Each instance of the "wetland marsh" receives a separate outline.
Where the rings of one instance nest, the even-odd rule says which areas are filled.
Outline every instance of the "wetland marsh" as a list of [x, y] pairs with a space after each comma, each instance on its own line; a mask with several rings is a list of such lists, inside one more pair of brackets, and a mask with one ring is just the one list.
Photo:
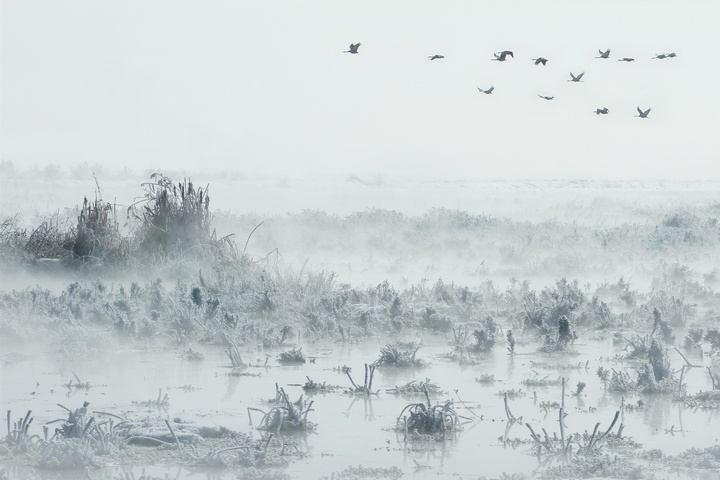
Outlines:
[[[0, 452], [3, 478], [143, 478], [574, 478], [719, 478], [720, 334], [719, 260], [720, 208], [713, 183], [463, 183], [447, 197], [448, 185], [403, 181], [267, 182], [266, 196], [298, 194], [297, 210], [287, 211], [249, 195], [242, 180], [200, 188], [155, 176], [138, 187], [109, 183], [105, 189], [122, 193], [126, 205], [145, 199], [137, 211], [97, 200], [47, 214], [38, 203], [21, 207], [6, 199], [2, 206], [3, 283], [0, 294], [1, 404], [8, 417]], [[62, 181], [49, 179], [42, 187], [46, 199], [65, 195]], [[342, 198], [324, 210], [302, 191]], [[38, 188], [36, 182], [18, 177], [5, 191]], [[161, 215], [169, 237], [150, 229]], [[431, 197], [435, 208], [419, 207]]]

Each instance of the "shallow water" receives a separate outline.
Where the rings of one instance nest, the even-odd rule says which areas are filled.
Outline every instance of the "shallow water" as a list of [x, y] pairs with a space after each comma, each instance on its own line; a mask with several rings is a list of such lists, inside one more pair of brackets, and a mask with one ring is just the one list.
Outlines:
[[[537, 344], [516, 345], [516, 356], [507, 355], [500, 344], [486, 357], [476, 357], [477, 364], [464, 366], [443, 357], [453, 350], [446, 337], [427, 334], [414, 339], [423, 342], [417, 356], [430, 364], [422, 369], [378, 368], [372, 387], [381, 393], [367, 398], [340, 392], [313, 395], [313, 410], [308, 417], [318, 428], [301, 443], [308, 456], [291, 462], [287, 472], [294, 478], [320, 478], [354, 465], [385, 467], [396, 465], [413, 478], [427, 479], [442, 476], [497, 476], [504, 472], [531, 473], [538, 464], [527, 443], [515, 449], [501, 445], [507, 422], [500, 391], [521, 389], [526, 395], [510, 400], [511, 412], [538, 431], [545, 427], [551, 435], [557, 431], [557, 409], [542, 410], [542, 402], [561, 402], [561, 386], [527, 387], [521, 382], [530, 378], [567, 379], [565, 403], [567, 433], [590, 432], [599, 421], [601, 430], [608, 427], [623, 397], [605, 391], [595, 372], [599, 366], [627, 368], [626, 364], [600, 360], [623, 352], [606, 339], [575, 343], [576, 356], [537, 354]], [[350, 387], [350, 381], [338, 368], [348, 365], [356, 382], [363, 383], [363, 364], [375, 361], [383, 344], [379, 339], [361, 344], [305, 343], [300, 339], [304, 354], [315, 361], [299, 366], [279, 366], [276, 359], [280, 350], [245, 349], [242, 359], [257, 366], [245, 369], [246, 376], [230, 376], [229, 361], [221, 347], [196, 345], [192, 348], [205, 354], [204, 361], [183, 360], [176, 351], [120, 351], [72, 362], [61, 360], [53, 353], [39, 353], [23, 347], [2, 353], [0, 404], [16, 418], [32, 409], [35, 420], [30, 432], [41, 433], [42, 424], [67, 416], [57, 403], [75, 410], [88, 400], [91, 410], [135, 418], [144, 415], [174, 418], [246, 432], [254, 431], [248, 420], [248, 407], [270, 410], [268, 400], [274, 398], [276, 384], [285, 389], [292, 401], [301, 395], [306, 376], [317, 382]], [[622, 413], [623, 433], [643, 445], [644, 449], [660, 449], [666, 454], [676, 454], [692, 447], [702, 448], [718, 443], [717, 411], [694, 410], [672, 400], [671, 395], [629, 395], [624, 396], [626, 405], [642, 399], [645, 407]], [[443, 442], [407, 442], [394, 429], [397, 417], [407, 403], [424, 401], [422, 397], [410, 397], [385, 393], [386, 389], [427, 378], [447, 393], [431, 397], [434, 403], [454, 400], [457, 413], [470, 420], [459, 434]], [[144, 469], [147, 474], [172, 478], [234, 478], [231, 470], [152, 467]], [[76, 472], [12, 468], [11, 478], [75, 478]], [[685, 376], [689, 394], [712, 388], [705, 370], [696, 369]], [[144, 468], [110, 467], [94, 472], [92, 478], [117, 478], [130, 470], [138, 476]], [[169, 407], [164, 410], [138, 404], [158, 399], [158, 389], [169, 396]], [[518, 423], [511, 427], [508, 438], [530, 439], [528, 428]], [[93, 385], [87, 389], [64, 387], [74, 376]], [[580, 397], [570, 395], [580, 380], [588, 385]], [[495, 383], [477, 383], [475, 378], [487, 374], [495, 375]], [[675, 353], [669, 354], [674, 368], [679, 368], [683, 360]], [[685, 354], [693, 364], [709, 363], [697, 356]], [[256, 426], [261, 415], [253, 413]]]

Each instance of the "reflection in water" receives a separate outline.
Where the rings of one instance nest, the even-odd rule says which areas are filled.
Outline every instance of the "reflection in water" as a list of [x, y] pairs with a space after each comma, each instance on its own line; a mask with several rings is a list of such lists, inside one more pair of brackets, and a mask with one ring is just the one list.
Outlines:
[[364, 412], [363, 419], [366, 421], [371, 422], [375, 421], [375, 417], [373, 411], [372, 395], [354, 395], [345, 413], [346, 417], [350, 418], [350, 413], [353, 407], [358, 400], [362, 400], [364, 407]]
[[[503, 473], [532, 472], [537, 466], [536, 452], [524, 423], [556, 430], [558, 409], [551, 405], [563, 402], [561, 385], [527, 387], [523, 382], [534, 368], [549, 378], [566, 378], [566, 385], [587, 384], [580, 395], [566, 394], [565, 432], [581, 434], [600, 421], [605, 429], [613, 412], [622, 410], [623, 435], [634, 439], [646, 449], [661, 448], [665, 454], [676, 454], [692, 447], [703, 448], [718, 442], [715, 428], [720, 412], [691, 409], [667, 395], [616, 394], [606, 391], [596, 372], [601, 354], [608, 356], [609, 341], [586, 344], [575, 357], [554, 356], [533, 353], [534, 345], [523, 344], [523, 352], [515, 355], [499, 354], [478, 358], [475, 364], [461, 367], [444, 356], [451, 348], [442, 337], [427, 335], [420, 352], [429, 365], [422, 370], [378, 368], [372, 388], [383, 392], [376, 396], [347, 396], [348, 378], [337, 365], [361, 365], [377, 357], [379, 345], [321, 344], [301, 345], [317, 361], [300, 367], [249, 366], [242, 376], [228, 375], [228, 361], [222, 348], [208, 347], [203, 362], [179, 361], [173, 352], [154, 351], [110, 354], [75, 364], [39, 355], [2, 367], [2, 407], [17, 413], [32, 409], [37, 429], [65, 414], [56, 403], [74, 408], [88, 400], [95, 409], [129, 418], [144, 416], [179, 417], [199, 425], [221, 426], [258, 436], [248, 422], [248, 407], [264, 409], [268, 398], [279, 384], [294, 399], [301, 395], [305, 377], [344, 388], [313, 396], [313, 410], [308, 413], [308, 420], [318, 424], [316, 432], [305, 439], [308, 455], [290, 465], [286, 472], [293, 478], [319, 478], [353, 465], [400, 466], [415, 479], [437, 478], [437, 474], [497, 477]], [[386, 390], [419, 379], [431, 379], [444, 392], [431, 395], [432, 404], [454, 401], [453, 407], [466, 423], [457, 435], [442, 442], [403, 441], [403, 433], [394, 430], [398, 415], [409, 402], [424, 402], [424, 398], [389, 394]], [[146, 466], [145, 474], [159, 477], [227, 480], [234, 477], [232, 472]], [[9, 477], [44, 480], [77, 478], [77, 473], [12, 466], [8, 471]], [[142, 467], [108, 467], [93, 471], [93, 480], [120, 480], [131, 474], [138, 478], [144, 473]], [[138, 404], [156, 396], [159, 389], [168, 395], [167, 410], [159, 412]], [[91, 388], [64, 388], [74, 373]], [[688, 386], [696, 391], [706, 387], [703, 375], [688, 375], [686, 380], [700, 383]], [[500, 391], [522, 392], [505, 403]], [[478, 383], [476, 377], [494, 376], [494, 382]], [[587, 363], [587, 368], [569, 368]], [[242, 352], [250, 358], [254, 351]], [[618, 363], [614, 368], [630, 368]]]

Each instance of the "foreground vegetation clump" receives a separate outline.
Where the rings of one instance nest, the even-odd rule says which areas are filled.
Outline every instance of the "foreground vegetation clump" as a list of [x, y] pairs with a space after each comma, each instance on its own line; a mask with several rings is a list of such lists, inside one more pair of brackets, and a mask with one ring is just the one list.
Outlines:
[[451, 434], [457, 432], [460, 428], [460, 418], [453, 408], [453, 401], [448, 401], [443, 404], [432, 405], [429, 395], [428, 390], [424, 389], [425, 398], [427, 403], [412, 403], [403, 408], [396, 421], [396, 430], [404, 432], [405, 439], [424, 439], [424, 438], [436, 440], [442, 439]]
[[248, 407], [248, 416], [252, 425], [251, 411], [257, 411], [263, 415], [261, 420], [257, 427], [258, 430], [268, 431], [280, 433], [298, 432], [299, 433], [308, 433], [315, 430], [316, 424], [307, 419], [308, 413], [313, 411], [312, 406], [315, 401], [311, 401], [307, 405], [302, 396], [296, 402], [291, 402], [288, 396], [284, 390], [276, 385], [276, 402], [279, 404], [267, 412], [256, 408]]
[[576, 457], [572, 461], [562, 463], [561, 465], [551, 466], [541, 472], [539, 478], [548, 480], [555, 479], [614, 478], [619, 478], [631, 480], [639, 480], [647, 478], [645, 474], [646, 469], [623, 457], [609, 456], [583, 457]]
[[[282, 472], [292, 457], [270, 435], [258, 441], [249, 436], [221, 427], [199, 426], [177, 418], [173, 420], [145, 417], [137, 419], [130, 419], [102, 412], [91, 412], [88, 408], [90, 403], [86, 402], [80, 408], [72, 410], [60, 405], [67, 413], [67, 419], [58, 419], [43, 426], [43, 437], [31, 433], [30, 428], [33, 422], [32, 411], [11, 425], [11, 412], [8, 411], [8, 434], [0, 444], [0, 458], [7, 464], [19, 464], [56, 469], [71, 469], [117, 465], [135, 465], [150, 461], [176, 465], [224, 467], [239, 469], [248, 475], [243, 478], [282, 478]], [[53, 433], [48, 426], [53, 423], [60, 423]]]

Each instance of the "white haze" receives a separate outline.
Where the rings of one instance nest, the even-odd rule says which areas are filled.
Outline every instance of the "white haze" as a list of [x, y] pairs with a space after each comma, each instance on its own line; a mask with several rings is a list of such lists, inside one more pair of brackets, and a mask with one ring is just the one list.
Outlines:
[[[719, 178], [719, 97], [720, 64], [713, 56], [719, 41], [720, 4], [715, 1], [550, 1], [357, 2], [337, 1], [294, 2], [86, 1], [11, 1], [1, 3], [2, 159], [18, 166], [57, 164], [64, 168], [84, 162], [119, 167], [254, 173], [289, 176], [390, 174], [455, 178]], [[490, 61], [495, 51], [513, 49], [515, 58], [503, 63]], [[634, 118], [637, 107], [653, 107], [649, 120]], [[586, 72], [583, 83], [567, 83], [570, 72]], [[343, 53], [351, 42], [362, 42], [359, 55]], [[677, 59], [651, 60], [652, 55], [676, 51]], [[541, 55], [550, 59], [546, 67], [537, 67], [529, 60]], [[612, 49], [609, 60], [596, 59], [598, 49]], [[594, 115], [594, 109], [608, 106], [609, 116]], [[496, 86], [492, 96], [479, 93], [477, 89]], [[536, 94], [555, 95], [553, 102], [541, 101]], [[427, 57], [437, 52], [447, 58], [430, 62]], [[634, 63], [617, 62], [623, 55], [636, 58]]]

